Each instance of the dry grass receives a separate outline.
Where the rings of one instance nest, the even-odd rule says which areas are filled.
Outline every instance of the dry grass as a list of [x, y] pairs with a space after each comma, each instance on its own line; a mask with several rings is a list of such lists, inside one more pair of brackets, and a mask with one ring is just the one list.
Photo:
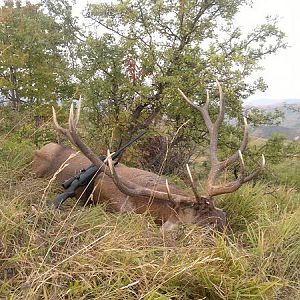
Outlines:
[[149, 216], [132, 214], [122, 215], [108, 213], [102, 206], [84, 208], [78, 205], [72, 209], [75, 202], [71, 202], [60, 211], [50, 210], [46, 204], [46, 200], [54, 197], [55, 187], [46, 180], [36, 179], [30, 174], [30, 166], [32, 147], [28, 144], [21, 147], [14, 143], [8, 143], [2, 147], [0, 159], [0, 229], [1, 233], [0, 246], [0, 298], [9, 299], [187, 299], [300, 299], [299, 281], [300, 257], [300, 196], [297, 190], [284, 186], [269, 187], [262, 183], [253, 188], [249, 185], [233, 195], [222, 198], [220, 204], [227, 210], [230, 226], [225, 234], [212, 233], [194, 226], [187, 226], [165, 237]]

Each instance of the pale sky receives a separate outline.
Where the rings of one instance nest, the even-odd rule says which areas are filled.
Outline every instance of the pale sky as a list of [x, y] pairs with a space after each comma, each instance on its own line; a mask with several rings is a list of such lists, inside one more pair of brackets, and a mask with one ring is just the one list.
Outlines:
[[300, 9], [300, 0], [254, 0], [253, 8], [246, 8], [240, 13], [237, 19], [240, 25], [246, 28], [250, 28], [263, 22], [266, 15], [279, 16], [279, 26], [281, 30], [285, 32], [287, 36], [286, 40], [289, 46], [287, 49], [280, 50], [277, 54], [270, 56], [263, 61], [262, 65], [265, 69], [257, 74], [263, 77], [268, 85], [267, 91], [263, 93], [259, 92], [251, 97], [253, 99], [300, 99], [300, 29], [300, 19], [299, 15]]
[[[289, 46], [288, 49], [280, 50], [277, 54], [267, 57], [262, 63], [264, 70], [256, 74], [253, 79], [259, 76], [263, 77], [268, 85], [267, 91], [263, 93], [259, 92], [252, 96], [249, 100], [251, 103], [251, 99], [300, 99], [300, 82], [299, 78], [300, 62], [300, 11], [300, 0], [253, 0], [253, 8], [246, 7], [240, 12], [236, 19], [239, 25], [244, 29], [248, 31], [260, 24], [263, 23], [267, 15], [279, 16], [279, 28], [285, 32], [287, 36], [286, 40]], [[77, 15], [83, 10], [87, 3], [95, 3], [112, 2], [109, 0], [78, 0], [75, 9]], [[3, 0], [0, 0], [0, 5], [3, 5]]]

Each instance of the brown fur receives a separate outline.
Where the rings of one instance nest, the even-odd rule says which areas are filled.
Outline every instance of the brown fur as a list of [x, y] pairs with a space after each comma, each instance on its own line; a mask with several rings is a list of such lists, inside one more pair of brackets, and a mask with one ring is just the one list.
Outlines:
[[[110, 211], [123, 212], [133, 211], [137, 213], [149, 212], [157, 221], [162, 222], [165, 229], [171, 229], [179, 223], [198, 223], [202, 224], [221, 223], [217, 225], [223, 225], [223, 212], [214, 207], [213, 202], [206, 209], [184, 205], [175, 208], [175, 204], [170, 201], [155, 199], [149, 199], [145, 197], [133, 197], [123, 194], [115, 185], [112, 179], [105, 174], [101, 173], [95, 178], [94, 191], [90, 199], [95, 203], [105, 203]], [[33, 171], [39, 177], [48, 177], [53, 176], [69, 157], [77, 152], [73, 149], [54, 143], [50, 143], [35, 152], [33, 164]], [[165, 180], [156, 174], [146, 171], [118, 164], [116, 168], [118, 175], [122, 178], [144, 187], [154, 188], [159, 191], [167, 192]], [[68, 161], [69, 165], [57, 174], [57, 180], [60, 184], [76, 174], [82, 169], [86, 168], [92, 163], [83, 154], [79, 153], [76, 156]], [[176, 185], [170, 184], [170, 190], [172, 194], [194, 197], [192, 193], [179, 189]], [[78, 198], [83, 190], [82, 188], [77, 190], [76, 197]]]

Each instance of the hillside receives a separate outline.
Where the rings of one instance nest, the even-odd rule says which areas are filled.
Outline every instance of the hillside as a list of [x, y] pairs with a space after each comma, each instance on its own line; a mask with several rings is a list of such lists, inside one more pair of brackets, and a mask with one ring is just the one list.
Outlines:
[[285, 135], [288, 139], [292, 140], [299, 139], [300, 135], [300, 112], [293, 109], [300, 110], [300, 100], [293, 102], [289, 101], [286, 102], [282, 102], [278, 104], [266, 105], [256, 105], [260, 108], [268, 112], [272, 112], [276, 109], [278, 109], [284, 113], [284, 119], [282, 123], [278, 126], [261, 126], [253, 130], [252, 135], [256, 137], [264, 138], [268, 138], [274, 133], [281, 133]]

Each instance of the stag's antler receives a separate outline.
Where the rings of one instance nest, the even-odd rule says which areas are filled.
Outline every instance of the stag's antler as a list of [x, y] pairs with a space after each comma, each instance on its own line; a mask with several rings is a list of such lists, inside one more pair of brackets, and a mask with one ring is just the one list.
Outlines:
[[[113, 163], [110, 152], [108, 150], [108, 156], [104, 162], [100, 160], [97, 156], [81, 139], [77, 132], [77, 125], [79, 120], [81, 103], [81, 98], [75, 115], [74, 112], [74, 105], [72, 104], [70, 108], [69, 121], [69, 129], [64, 128], [59, 125], [54, 107], [52, 107], [53, 115], [53, 120], [57, 131], [61, 133], [67, 137], [74, 146], [81, 150], [84, 155], [96, 166], [98, 167], [100, 172], [103, 172], [107, 175], [112, 178], [115, 184], [119, 189], [120, 191], [129, 196], [133, 196], [134, 197], [138, 196], [156, 198], [156, 199], [172, 201], [176, 203], [187, 202], [185, 203], [197, 202], [193, 198], [185, 196], [179, 195], [171, 195], [168, 184], [167, 185], [167, 192], [156, 191], [136, 184], [130, 181], [125, 180], [118, 175]], [[105, 163], [108, 162], [109, 170], [107, 169]]]
[[[249, 138], [247, 121], [244, 117], [244, 136], [239, 150], [223, 161], [219, 161], [217, 154], [218, 144], [218, 131], [224, 119], [225, 109], [225, 101], [223, 92], [220, 84], [217, 80], [218, 91], [219, 89], [220, 109], [216, 120], [214, 123], [211, 119], [208, 111], [208, 107], [210, 100], [208, 91], [206, 102], [202, 107], [195, 104], [178, 88], [179, 92], [189, 105], [200, 112], [203, 118], [209, 134], [210, 140], [209, 149], [210, 154], [211, 168], [206, 185], [206, 189], [204, 193], [204, 197], [210, 197], [222, 194], [234, 192], [244, 184], [254, 178], [265, 166], [265, 159], [262, 154], [262, 161], [260, 169], [257, 170], [247, 176], [245, 172], [245, 167], [242, 154], [245, 150], [248, 143], [248, 138]], [[222, 171], [237, 160], [239, 160], [241, 165], [240, 176], [234, 181], [226, 183], [222, 185], [216, 185], [216, 179], [220, 176]]]
[[74, 146], [79, 148], [86, 157], [89, 158], [92, 163], [100, 169], [104, 169], [104, 164], [90, 148], [82, 142], [81, 138], [78, 136], [77, 131], [77, 126], [79, 119], [81, 107], [81, 97], [80, 97], [75, 117], [74, 116], [74, 104], [72, 103], [70, 107], [69, 119], [68, 126], [69, 124], [69, 129], [64, 128], [59, 125], [54, 107], [52, 107], [53, 116], [53, 120], [57, 131], [61, 133], [67, 137]]

